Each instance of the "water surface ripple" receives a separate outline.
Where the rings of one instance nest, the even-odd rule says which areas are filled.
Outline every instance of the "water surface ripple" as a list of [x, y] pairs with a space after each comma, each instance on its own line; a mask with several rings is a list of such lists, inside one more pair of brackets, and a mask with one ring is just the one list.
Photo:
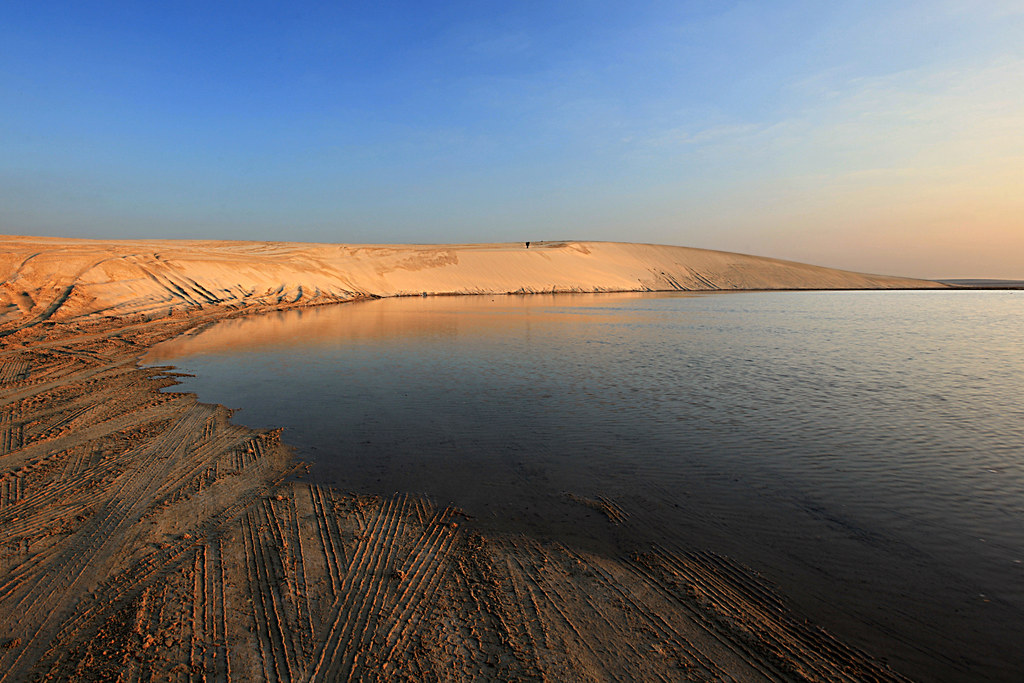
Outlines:
[[[629, 552], [650, 543], [715, 550], [732, 556], [770, 577], [806, 614], [912, 676], [952, 680], [969, 674], [1011, 680], [1024, 668], [1020, 645], [1024, 616], [1024, 292], [846, 292], [469, 297], [384, 300], [229, 321], [158, 348], [150, 358], [197, 374], [183, 385], [205, 400], [241, 409], [236, 420], [254, 426], [286, 428], [285, 436], [313, 466], [311, 477], [366, 494], [416, 491], [460, 506], [490, 530], [522, 532], [611, 553]], [[627, 525], [614, 525], [578, 500], [612, 499], [629, 516]]]

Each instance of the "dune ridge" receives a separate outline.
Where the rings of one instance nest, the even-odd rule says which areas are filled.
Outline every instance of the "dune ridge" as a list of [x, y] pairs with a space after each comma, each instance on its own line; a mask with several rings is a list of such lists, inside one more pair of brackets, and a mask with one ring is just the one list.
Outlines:
[[430, 245], [359, 245], [282, 242], [236, 242], [184, 240], [97, 240], [4, 236], [0, 240], [0, 324], [20, 320], [28, 324], [109, 316], [161, 317], [180, 310], [217, 306], [233, 308], [324, 304], [361, 298], [421, 295], [748, 289], [863, 289], [943, 287], [937, 283], [915, 279], [864, 274], [756, 256], [676, 246], [607, 242], [570, 241], [522, 243]]

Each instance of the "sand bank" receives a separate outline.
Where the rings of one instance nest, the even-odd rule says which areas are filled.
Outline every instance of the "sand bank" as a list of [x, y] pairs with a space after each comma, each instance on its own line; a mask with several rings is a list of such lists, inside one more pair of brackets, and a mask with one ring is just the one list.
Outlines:
[[0, 236], [0, 324], [16, 320], [34, 324], [44, 320], [73, 320], [101, 316], [163, 316], [175, 310], [214, 306], [233, 308], [321, 304], [358, 298], [421, 295], [693, 290], [934, 288], [944, 286], [930, 281], [856, 273], [754, 256], [673, 246], [601, 242], [550, 242], [462, 245], [337, 245], [275, 242], [147, 241], [104, 241]]
[[[487, 537], [458, 511], [403, 494], [384, 499], [360, 497], [290, 479], [299, 466], [275, 434], [231, 424], [229, 410], [161, 389], [174, 385], [173, 369], [140, 369], [138, 359], [153, 345], [220, 319], [289, 305], [412, 291], [482, 291], [484, 284], [512, 292], [526, 287], [486, 268], [503, 254], [538, 272], [525, 284], [558, 287], [564, 265], [598, 254], [685, 254], [691, 250], [624, 245], [552, 245], [523, 256], [512, 246], [446, 248], [356, 248], [295, 245], [68, 242], [15, 238], [5, 241], [3, 288], [8, 304], [0, 329], [0, 511], [0, 680], [335, 680], [339, 679], [664, 680], [900, 680], [895, 672], [791, 612], [784, 599], [756, 574], [726, 558], [693, 548], [655, 548], [626, 557], [608, 557], [521, 536]], [[343, 286], [318, 249], [363, 265]], [[570, 286], [616, 288], [626, 276], [600, 273]], [[767, 262], [766, 271], [806, 274], [803, 267]], [[870, 282], [826, 270], [837, 286]], [[765, 286], [767, 281], [734, 276], [734, 286]], [[620, 511], [583, 500], [620, 524]], [[917, 286], [915, 280], [881, 279], [893, 286]], [[812, 282], [775, 275], [786, 287]], [[711, 252], [707, 259], [750, 259]], [[469, 266], [482, 279], [470, 284]]]

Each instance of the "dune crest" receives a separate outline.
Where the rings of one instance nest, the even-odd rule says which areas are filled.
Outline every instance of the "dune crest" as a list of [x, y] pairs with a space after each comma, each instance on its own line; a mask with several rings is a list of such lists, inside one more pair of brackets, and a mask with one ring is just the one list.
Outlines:
[[930, 281], [856, 273], [756, 256], [684, 247], [610, 242], [560, 242], [441, 245], [345, 245], [278, 242], [243, 242], [164, 240], [116, 241], [7, 236], [0, 238], [0, 321], [33, 324], [47, 320], [71, 320], [101, 316], [145, 315], [158, 318], [179, 310], [215, 306], [234, 308], [323, 304], [357, 298], [421, 295], [748, 289], [858, 289], [942, 287]]

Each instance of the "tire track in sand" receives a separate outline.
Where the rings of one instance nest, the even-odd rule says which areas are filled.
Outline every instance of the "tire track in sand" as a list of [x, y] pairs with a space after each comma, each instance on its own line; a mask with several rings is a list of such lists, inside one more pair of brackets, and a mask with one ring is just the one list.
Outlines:
[[[170, 465], [190, 441], [189, 437], [201, 423], [199, 417], [204, 412], [194, 408], [185, 413], [162, 439], [148, 445], [138, 457], [139, 472], [134, 476], [121, 476], [116, 490], [96, 514], [87, 520], [61, 553], [44, 570], [44, 575], [31, 583], [21, 584], [15, 594], [3, 602], [6, 616], [0, 616], [0, 629], [6, 632], [19, 633], [25, 646], [12, 657], [8, 654], [0, 655], [0, 681], [17, 680], [23, 676], [29, 663], [26, 655], [39, 654], [39, 638], [67, 616], [81, 594], [92, 590], [103, 575], [119, 545], [123, 531], [138, 519], [169, 470]], [[169, 450], [173, 457], [160, 458], [166, 455]]]

